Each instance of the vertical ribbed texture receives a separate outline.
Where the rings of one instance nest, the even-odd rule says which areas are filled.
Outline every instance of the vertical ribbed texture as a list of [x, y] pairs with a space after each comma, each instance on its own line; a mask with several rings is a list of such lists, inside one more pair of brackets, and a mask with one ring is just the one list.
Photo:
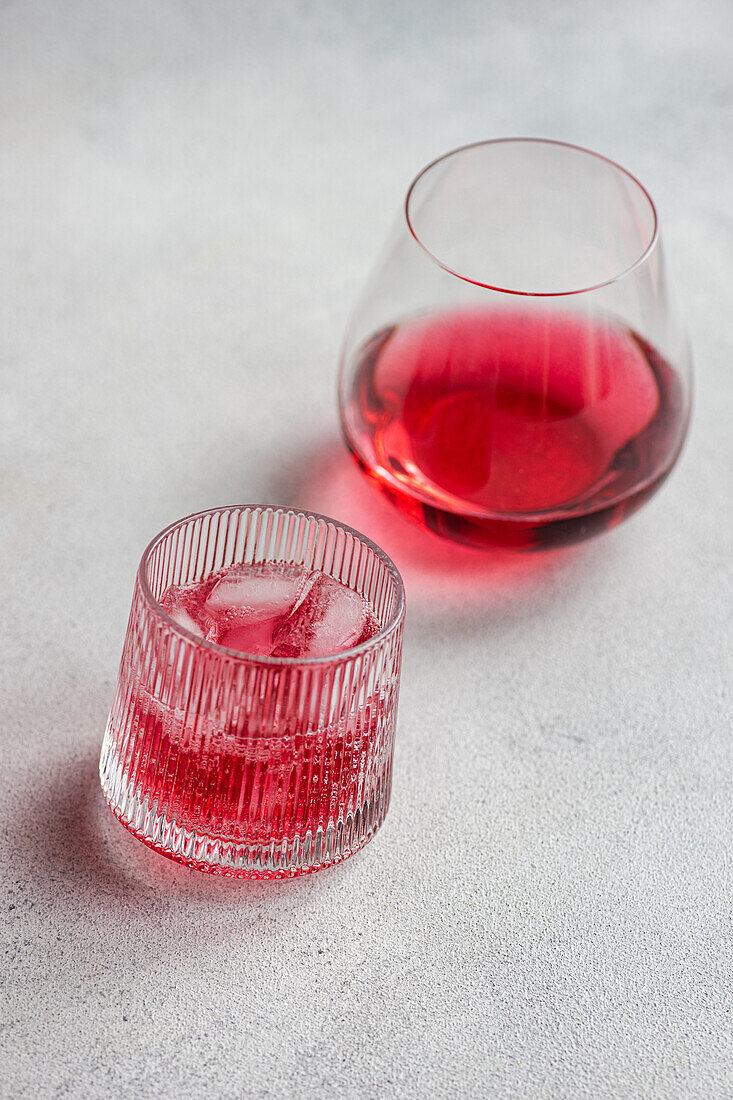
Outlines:
[[[305, 873], [343, 859], [365, 844], [380, 826], [388, 809], [401, 656], [404, 603], [401, 581], [391, 562], [368, 540], [332, 521], [285, 508], [227, 508], [188, 518], [162, 534], [146, 552], [138, 574], [116, 692], [99, 763], [103, 789], [114, 813], [137, 837], [164, 854], [198, 868], [230, 876], [275, 877]], [[367, 597], [383, 630], [374, 638], [342, 656], [313, 661], [247, 658], [193, 639], [173, 623], [156, 603], [171, 584], [188, 584], [237, 561], [290, 561], [322, 570]]]

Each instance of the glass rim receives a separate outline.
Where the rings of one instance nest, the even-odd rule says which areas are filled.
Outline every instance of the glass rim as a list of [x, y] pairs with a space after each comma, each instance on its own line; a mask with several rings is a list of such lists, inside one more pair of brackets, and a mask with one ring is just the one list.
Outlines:
[[[580, 145], [555, 139], [517, 136], [479, 140], [456, 147], [430, 161], [417, 174], [409, 185], [404, 202], [404, 215], [410, 234], [418, 245], [433, 262], [448, 274], [473, 285], [499, 293], [522, 297], [545, 298], [565, 297], [590, 292], [617, 283], [645, 263], [657, 245], [659, 237], [659, 221], [656, 206], [648, 190], [634, 174], [609, 157]], [[653, 220], [652, 233], [649, 242], [634, 262], [612, 277], [584, 287], [555, 291], [528, 291], [499, 286], [473, 278], [455, 270], [443, 262], [424, 244], [414, 226], [410, 211], [410, 205], [414, 190], [421, 180], [437, 165], [450, 158], [479, 147], [519, 143], [556, 146], [574, 151], [599, 160], [610, 166], [633, 182], [645, 198], [651, 211]]]
[[[311, 511], [283, 505], [241, 504], [216, 507], [192, 513], [169, 524], [154, 536], [144, 550], [137, 571], [137, 579], [143, 596], [152, 611], [165, 626], [206, 651], [247, 664], [262, 664], [272, 667], [290, 668], [326, 666], [349, 660], [379, 646], [398, 630], [404, 619], [406, 600], [403, 580], [392, 559], [369, 537], [339, 520]], [[172, 532], [190, 522], [205, 517], [237, 512], [253, 512], [257, 510], [290, 514], [330, 524], [348, 533], [374, 553], [385, 566], [395, 585], [397, 599], [389, 621], [370, 638], [339, 653], [322, 657], [278, 657], [253, 654], [221, 645], [195, 634], [179, 624], [165, 609], [154, 596], [147, 575], [149, 559], [156, 547]]]

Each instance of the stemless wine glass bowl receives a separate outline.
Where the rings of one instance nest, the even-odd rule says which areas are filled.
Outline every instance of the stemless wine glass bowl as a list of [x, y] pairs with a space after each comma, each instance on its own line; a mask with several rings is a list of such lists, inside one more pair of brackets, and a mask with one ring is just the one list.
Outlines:
[[571, 144], [519, 138], [475, 143], [446, 154], [425, 167], [409, 187], [404, 212], [347, 328], [340, 370], [340, 409], [345, 440], [361, 468], [398, 507], [429, 530], [475, 545], [538, 549], [573, 543], [617, 524], [642, 505], [664, 481], [681, 451], [689, 420], [691, 360], [688, 343], [668, 291], [654, 203], [636, 178], [609, 159]]
[[[344, 859], [368, 842], [382, 823], [389, 804], [404, 617], [404, 593], [400, 576], [388, 557], [366, 537], [333, 520], [292, 509], [237, 505], [196, 514], [168, 527], [147, 546], [138, 571], [116, 692], [99, 761], [102, 787], [113, 812], [136, 837], [162, 854], [200, 870], [236, 877], [273, 878], [308, 873]], [[160, 601], [171, 585], [191, 585], [234, 563], [297, 563], [331, 576], [367, 599], [380, 628], [373, 637], [332, 657], [263, 657], [225, 648], [195, 634], [165, 610]]]

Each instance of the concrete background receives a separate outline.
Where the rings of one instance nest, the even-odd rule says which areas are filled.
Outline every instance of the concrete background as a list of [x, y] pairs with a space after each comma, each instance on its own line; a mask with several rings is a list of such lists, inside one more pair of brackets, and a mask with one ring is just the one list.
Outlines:
[[[730, 681], [733, 286], [733, 8], [728, 1], [577, 3], [357, 0], [26, 2], [1, 4], [2, 157], [0, 161], [1, 609], [3, 988], [0, 1088], [6, 1097], [722, 1097], [733, 1097]], [[663, 492], [631, 522], [585, 548], [539, 561], [461, 551], [415, 532], [362, 484], [339, 445], [333, 380], [345, 319], [414, 173], [430, 158], [466, 140], [526, 133], [575, 141], [605, 152], [638, 174], [658, 201], [672, 276], [691, 329], [698, 375], [693, 430], [681, 463]], [[311, 505], [366, 530], [394, 556], [407, 581], [409, 610], [392, 811], [376, 842], [342, 868], [277, 885], [221, 882], [178, 868], [136, 844], [102, 806], [96, 761], [113, 689], [137, 560], [148, 539], [168, 522], [203, 506], [255, 500]]]

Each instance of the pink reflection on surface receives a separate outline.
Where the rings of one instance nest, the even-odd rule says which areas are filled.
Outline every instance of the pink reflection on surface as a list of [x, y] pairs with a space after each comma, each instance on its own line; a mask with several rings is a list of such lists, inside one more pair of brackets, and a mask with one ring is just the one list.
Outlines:
[[456, 610], [509, 602], [536, 589], [544, 588], [551, 577], [579, 560], [585, 551], [574, 548], [529, 554], [502, 550], [481, 550], [459, 544], [426, 531], [409, 521], [375, 489], [358, 469], [342, 443], [334, 442], [294, 460], [285, 478], [285, 503], [339, 519], [365, 534], [385, 550], [402, 574], [409, 599], [413, 605], [447, 605]]

